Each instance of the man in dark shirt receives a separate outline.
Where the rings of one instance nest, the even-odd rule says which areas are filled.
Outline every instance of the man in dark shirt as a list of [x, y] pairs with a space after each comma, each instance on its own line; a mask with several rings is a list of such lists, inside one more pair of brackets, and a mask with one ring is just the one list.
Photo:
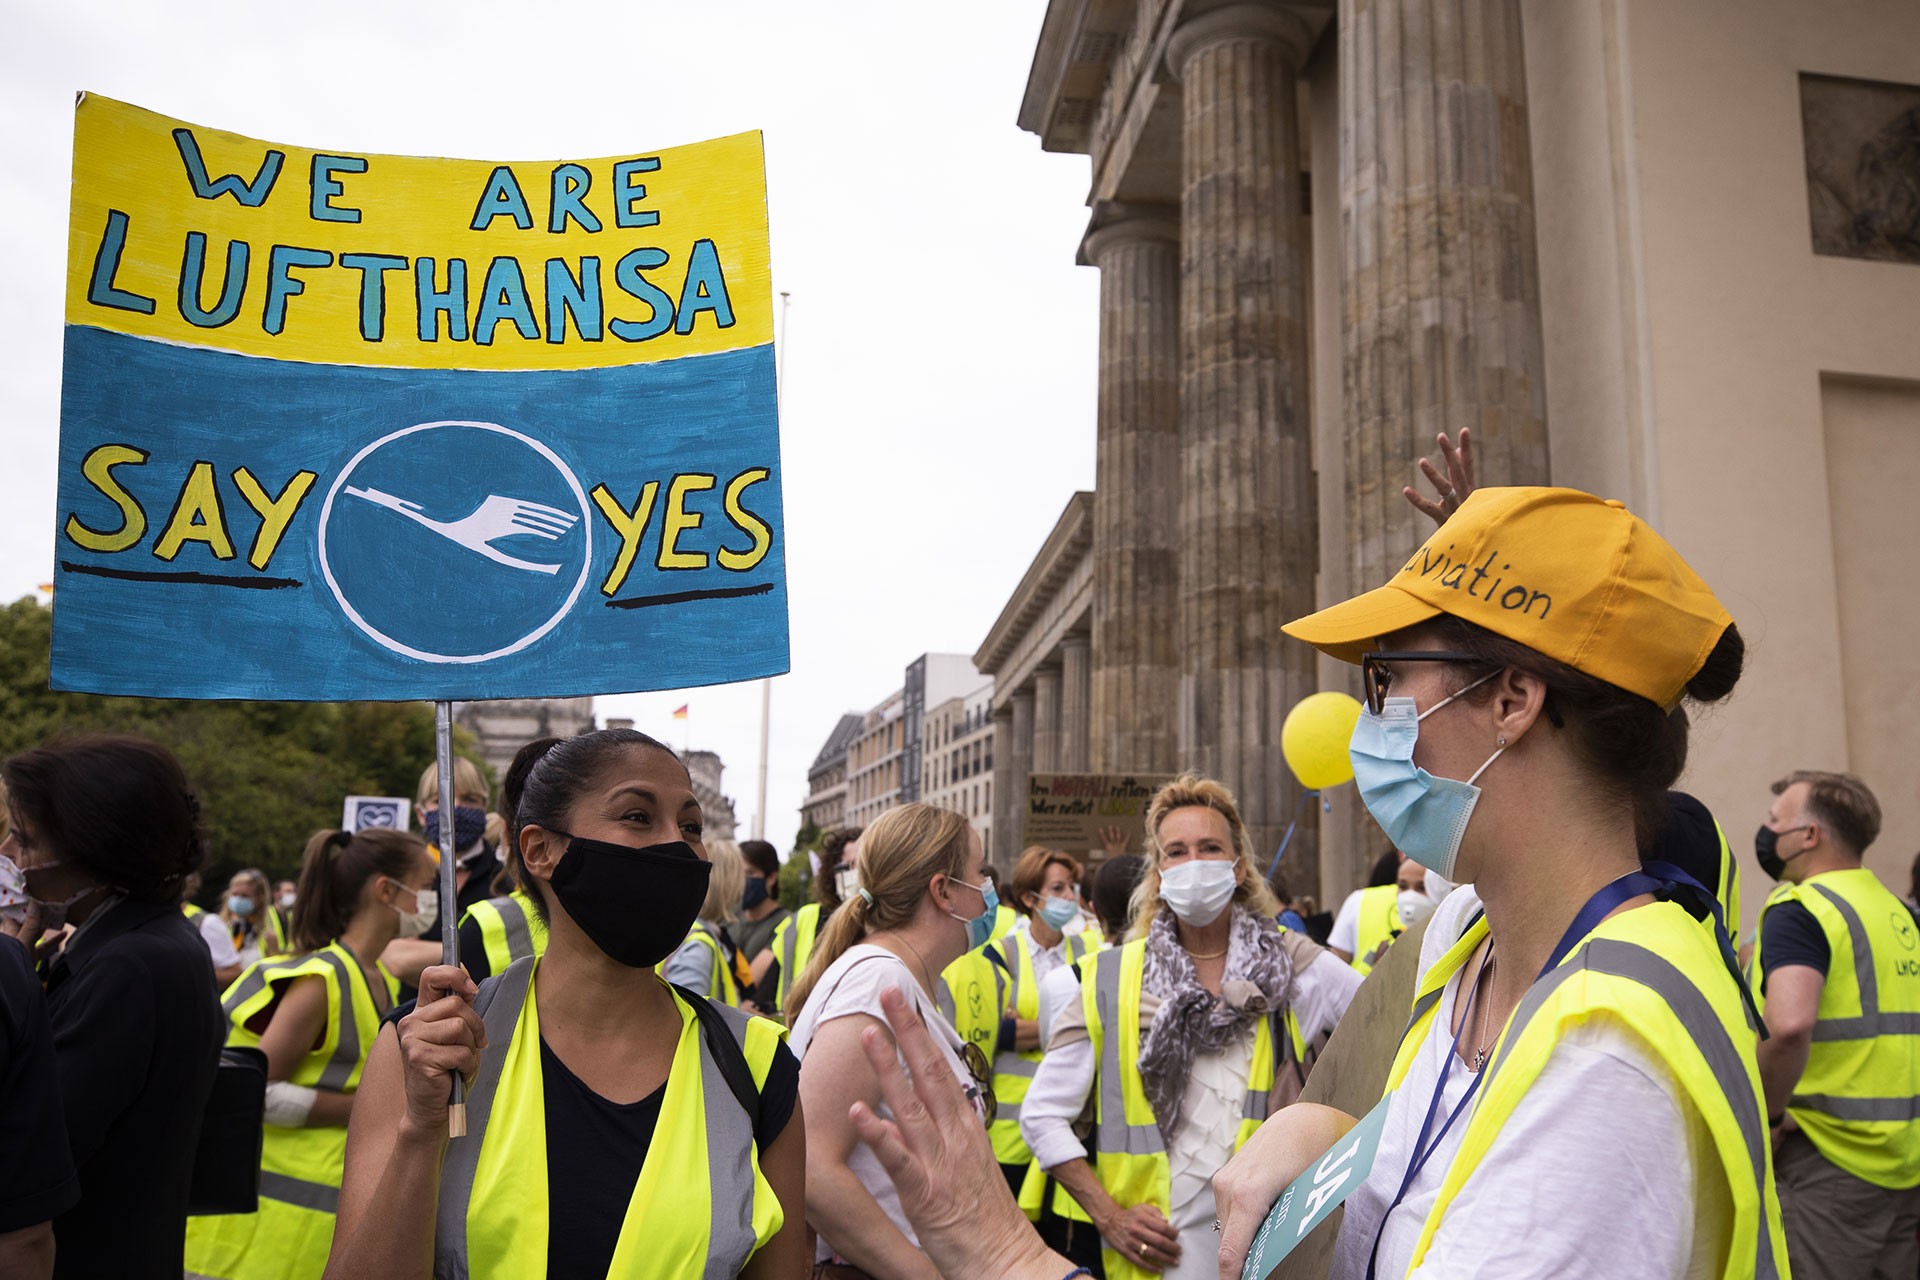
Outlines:
[[1766, 821], [1755, 838], [1761, 866], [1782, 882], [1762, 910], [1755, 964], [1768, 1036], [1756, 1053], [1775, 1143], [1776, 1180], [1791, 1268], [1801, 1280], [1875, 1275], [1912, 1276], [1920, 1259], [1920, 1033], [1920, 934], [1905, 906], [1861, 862], [1881, 827], [1880, 805], [1861, 779], [1842, 773], [1800, 771], [1776, 782]]
[[52, 1220], [75, 1206], [81, 1187], [72, 1162], [60, 1100], [53, 1043], [43, 995], [25, 945], [0, 936], [0, 1151], [6, 1154], [0, 1162], [0, 1275], [21, 1280], [42, 1280], [52, 1274], [55, 1252]]

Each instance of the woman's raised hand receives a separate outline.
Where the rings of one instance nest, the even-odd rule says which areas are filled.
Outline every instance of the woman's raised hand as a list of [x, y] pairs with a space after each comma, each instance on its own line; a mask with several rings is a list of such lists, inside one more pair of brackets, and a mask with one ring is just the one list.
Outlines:
[[1436, 442], [1446, 466], [1446, 476], [1442, 476], [1432, 461], [1424, 457], [1418, 460], [1418, 467], [1437, 495], [1435, 499], [1428, 499], [1412, 486], [1403, 487], [1403, 495], [1408, 502], [1439, 525], [1443, 524], [1476, 487], [1472, 460], [1470, 428], [1462, 427], [1459, 433], [1457, 448], [1444, 431], [1437, 435]]
[[480, 1053], [487, 1043], [484, 1024], [471, 1005], [478, 988], [463, 968], [435, 964], [422, 972], [416, 1009], [398, 1022], [398, 1038], [405, 1072], [407, 1124], [442, 1135], [447, 1131], [451, 1074], [458, 1071], [470, 1086], [480, 1067]]

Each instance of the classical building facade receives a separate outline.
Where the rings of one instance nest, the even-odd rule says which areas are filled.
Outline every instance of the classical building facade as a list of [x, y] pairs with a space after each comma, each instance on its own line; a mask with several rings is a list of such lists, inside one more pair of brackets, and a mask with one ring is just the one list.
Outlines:
[[724, 794], [722, 787], [724, 765], [719, 754], [706, 750], [689, 750], [684, 757], [692, 782], [694, 794], [702, 806], [705, 838], [715, 840], [732, 840], [736, 838], [736, 815], [732, 798]]
[[[992, 839], [993, 815], [994, 726], [992, 716], [992, 681], [986, 680], [967, 693], [950, 697], [927, 710], [923, 723], [919, 797], [929, 803], [964, 813], [981, 837], [986, 857], [992, 863], [996, 857]], [[997, 865], [1010, 874], [1011, 868], [1005, 859]]]
[[492, 700], [458, 703], [454, 711], [455, 723], [472, 733], [477, 750], [492, 769], [496, 783], [502, 778], [515, 755], [528, 741], [549, 736], [568, 737], [595, 729], [591, 697], [576, 698]]
[[801, 808], [802, 826], [827, 831], [842, 826], [845, 822], [849, 748], [863, 728], [864, 718], [859, 712], [843, 714], [809, 768], [809, 793]]
[[[1868, 862], [1901, 885], [1920, 821], [1910, 700], [1885, 691], [1920, 688], [1920, 650], [1905, 642], [1920, 614], [1894, 549], [1920, 538], [1920, 516], [1904, 490], [1920, 459], [1920, 204], [1910, 197], [1920, 154], [1920, 7], [1869, 0], [1255, 0], [1050, 0], [1018, 117], [1047, 150], [1088, 156], [1090, 220], [1077, 259], [1101, 272], [1095, 491], [1075, 496], [976, 658], [995, 683], [997, 834], [1015, 830], [1022, 772], [1083, 759], [1095, 771], [1201, 769], [1233, 785], [1263, 849], [1304, 811], [1289, 863], [1295, 885], [1337, 901], [1379, 845], [1349, 787], [1306, 807], [1278, 748], [1285, 712], [1308, 691], [1355, 687], [1352, 672], [1283, 637], [1282, 621], [1386, 580], [1427, 531], [1399, 494], [1437, 431], [1473, 427], [1482, 483], [1554, 483], [1619, 498], [1652, 522], [1714, 585], [1752, 645], [1743, 692], [1698, 727], [1688, 785], [1735, 831], [1763, 816], [1769, 781], [1795, 767], [1852, 768], [1880, 791], [1888, 830]], [[1765, 878], [1748, 876], [1751, 913]]]
[[900, 801], [902, 760], [904, 755], [903, 690], [896, 690], [863, 716], [861, 728], [850, 744], [847, 761], [847, 792], [843, 825], [863, 827]]

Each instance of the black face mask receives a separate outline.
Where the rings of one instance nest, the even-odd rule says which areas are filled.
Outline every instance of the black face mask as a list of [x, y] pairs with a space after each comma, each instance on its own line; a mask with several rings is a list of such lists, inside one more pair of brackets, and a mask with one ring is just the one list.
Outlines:
[[767, 885], [764, 877], [752, 876], [746, 879], [742, 896], [741, 909], [751, 911], [767, 899], [768, 895]]
[[[1756, 833], [1755, 842], [1756, 857], [1761, 869], [1776, 881], [1782, 879], [1787, 863], [1808, 850], [1804, 848], [1787, 858], [1782, 858], [1777, 851], [1778, 836], [1786, 832], [1777, 832], [1763, 824]], [[1797, 831], [1806, 829], [1802, 826], [1788, 829]]]
[[650, 968], [669, 956], [686, 937], [706, 896], [712, 866], [683, 842], [657, 844], [641, 848], [582, 838], [555, 831], [569, 841], [549, 880], [561, 907], [607, 957], [633, 968]]

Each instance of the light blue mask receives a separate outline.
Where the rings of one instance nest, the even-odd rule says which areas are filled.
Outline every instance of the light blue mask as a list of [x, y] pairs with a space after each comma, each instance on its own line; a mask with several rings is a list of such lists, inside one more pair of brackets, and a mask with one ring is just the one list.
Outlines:
[[1060, 931], [1075, 918], [1079, 910], [1077, 902], [1069, 898], [1048, 897], [1043, 899], [1039, 913], [1042, 920], [1055, 931]]
[[984, 881], [977, 885], [956, 879], [954, 883], [978, 890], [982, 895], [984, 906], [983, 912], [979, 916], [971, 918], [962, 918], [950, 912], [948, 914], [964, 923], [967, 933], [967, 950], [972, 951], [982, 946], [990, 940], [993, 922], [999, 907], [997, 893], [991, 881]]
[[1496, 672], [1420, 713], [1411, 697], [1387, 697], [1379, 714], [1363, 711], [1349, 743], [1356, 785], [1365, 806], [1396, 848], [1424, 867], [1451, 880], [1464, 833], [1481, 792], [1474, 783], [1506, 749], [1503, 744], [1466, 782], [1438, 777], [1412, 763], [1420, 722]]

